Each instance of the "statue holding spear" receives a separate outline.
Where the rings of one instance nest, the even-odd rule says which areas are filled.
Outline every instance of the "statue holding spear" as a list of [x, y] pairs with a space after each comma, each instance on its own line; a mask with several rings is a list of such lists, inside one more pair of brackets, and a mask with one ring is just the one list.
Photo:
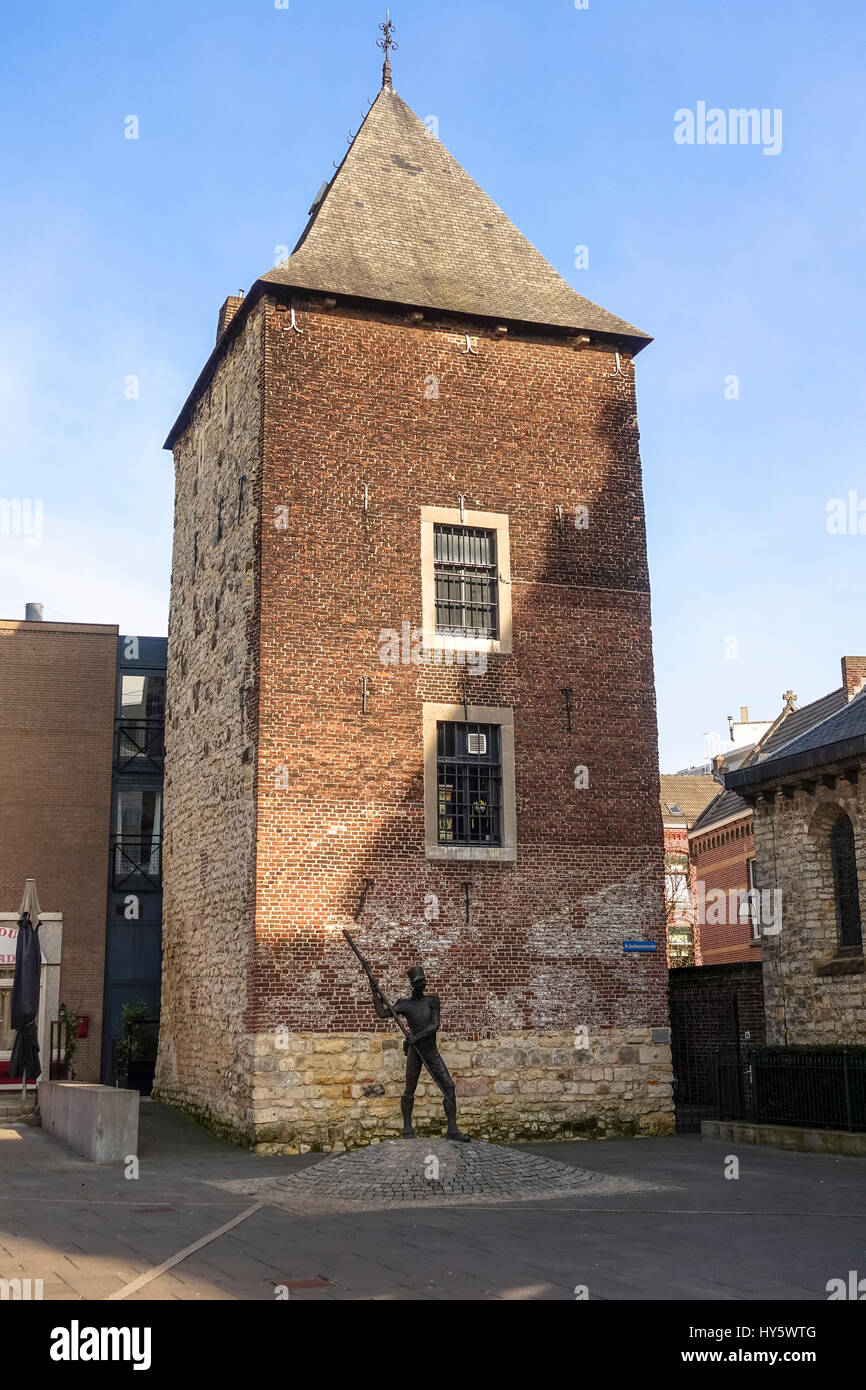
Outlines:
[[468, 1142], [470, 1137], [461, 1132], [457, 1125], [457, 1109], [454, 1083], [435, 1042], [440, 1023], [440, 1001], [438, 995], [425, 993], [426, 979], [423, 967], [413, 966], [407, 972], [412, 988], [411, 997], [398, 1000], [392, 1005], [380, 988], [372, 973], [369, 963], [361, 953], [347, 930], [342, 933], [362, 966], [369, 981], [376, 1013], [382, 1019], [393, 1018], [404, 1037], [403, 1049], [407, 1059], [405, 1089], [401, 1099], [404, 1138], [414, 1138], [412, 1123], [415, 1092], [422, 1067], [426, 1069], [442, 1093], [447, 1125], [446, 1139]]

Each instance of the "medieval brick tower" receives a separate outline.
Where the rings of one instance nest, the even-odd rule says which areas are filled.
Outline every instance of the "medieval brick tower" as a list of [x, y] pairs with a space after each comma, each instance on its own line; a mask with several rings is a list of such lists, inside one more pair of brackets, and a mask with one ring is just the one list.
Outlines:
[[[399, 1132], [403, 1057], [392, 1028], [376, 1020], [365, 981], [340, 932], [351, 928], [390, 994], [406, 993], [405, 968], [420, 961], [443, 1004], [441, 1047], [456, 1079], [462, 1127], [493, 1139], [577, 1133], [661, 1132], [671, 1127], [660, 818], [648, 583], [633, 364], [648, 337], [575, 293], [509, 222], [393, 90], [387, 79], [334, 178], [319, 196], [294, 254], [221, 311], [217, 343], [170, 435], [177, 475], [169, 651], [164, 869], [164, 998], [156, 1093], [242, 1140], [263, 1146], [341, 1148]], [[428, 1084], [415, 1121], [441, 1129], [441, 1101]], [[656, 954], [623, 952], [632, 938], [658, 943]]]

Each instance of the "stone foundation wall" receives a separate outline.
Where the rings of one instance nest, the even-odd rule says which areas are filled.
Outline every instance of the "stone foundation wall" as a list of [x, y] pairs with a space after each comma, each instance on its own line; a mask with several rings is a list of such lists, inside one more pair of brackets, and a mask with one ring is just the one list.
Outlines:
[[[441, 1050], [457, 1087], [459, 1125], [474, 1138], [498, 1142], [552, 1138], [666, 1134], [674, 1129], [668, 1028], [604, 1029], [587, 1039], [573, 1032], [545, 1033], [518, 1031], [478, 1040], [441, 1037]], [[247, 1043], [254, 1080], [247, 1133], [237, 1135], [263, 1152], [339, 1151], [398, 1136], [402, 1125], [399, 1099], [404, 1087], [405, 1060], [400, 1039], [380, 1034], [322, 1034], [278, 1033], [249, 1035]], [[440, 1093], [425, 1072], [416, 1092], [414, 1122], [417, 1134], [443, 1134], [445, 1123]]]

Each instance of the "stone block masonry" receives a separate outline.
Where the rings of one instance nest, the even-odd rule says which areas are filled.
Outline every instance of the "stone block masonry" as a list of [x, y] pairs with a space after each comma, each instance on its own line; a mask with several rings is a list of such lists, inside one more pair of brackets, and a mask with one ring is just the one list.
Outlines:
[[255, 817], [254, 777], [257, 736], [257, 568], [261, 461], [262, 323], [255, 315], [228, 349], [175, 454], [176, 498], [167, 677], [162, 1006], [157, 1093], [232, 1133], [245, 1132], [250, 1114], [249, 1078], [244, 1066], [244, 1017], [254, 933]]
[[836, 896], [830, 846], [831, 827], [841, 814], [851, 817], [858, 864], [866, 863], [866, 794], [862, 758], [856, 778], [850, 781], [847, 767], [829, 765], [827, 785], [815, 782], [786, 796], [774, 786], [758, 800], [755, 815], [755, 841], [763, 885], [781, 892], [782, 912], [781, 932], [765, 936], [763, 944], [767, 1039], [771, 1044], [822, 1045], [866, 1043], [866, 976], [861, 953], [847, 958], [838, 943]]
[[[669, 1043], [654, 1042], [652, 1029], [606, 1030], [587, 1040], [582, 1034], [517, 1031], [477, 1040], [443, 1036], [440, 1043], [456, 1085], [461, 1122], [477, 1138], [504, 1143], [572, 1135], [585, 1138], [668, 1133], [670, 1126], [671, 1083]], [[255, 1120], [254, 1146], [263, 1153], [350, 1149], [400, 1134], [399, 1097], [403, 1089], [404, 1059], [400, 1040], [373, 1034], [273, 1034], [249, 1038]], [[414, 1117], [415, 1133], [435, 1135], [443, 1133], [442, 1097], [427, 1074], [419, 1085]]]

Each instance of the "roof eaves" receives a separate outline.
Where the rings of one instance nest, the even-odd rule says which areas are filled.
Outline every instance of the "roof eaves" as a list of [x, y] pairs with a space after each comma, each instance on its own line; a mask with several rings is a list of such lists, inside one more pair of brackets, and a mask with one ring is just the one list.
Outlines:
[[189, 422], [198, 399], [210, 383], [225, 349], [228, 345], [240, 332], [253, 307], [266, 291], [258, 279], [244, 299], [243, 303], [215, 344], [185, 401], [163, 445], [164, 449], [171, 450]]
[[733, 790], [761, 784], [808, 770], [841, 762], [866, 754], [866, 733], [803, 751], [792, 755], [769, 758], [763, 762], [725, 775], [725, 786]]
[[741, 808], [731, 814], [723, 816], [717, 820], [709, 820], [705, 822], [696, 822], [689, 828], [689, 838], [691, 842], [693, 836], [698, 837], [704, 834], [708, 834], [718, 829], [753, 815], [753, 809], [745, 803]]

